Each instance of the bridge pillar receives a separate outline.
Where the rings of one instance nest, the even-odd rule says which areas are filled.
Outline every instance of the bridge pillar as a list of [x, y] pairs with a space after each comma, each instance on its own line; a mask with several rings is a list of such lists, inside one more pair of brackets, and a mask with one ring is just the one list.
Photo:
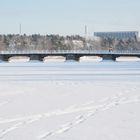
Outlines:
[[8, 61], [11, 56], [6, 54], [7, 55], [3, 54], [5, 55], [1, 55], [0, 60], [5, 61], [7, 61], [8, 63]]
[[72, 60], [79, 61], [79, 59], [80, 57], [74, 54], [67, 54], [66, 56], [66, 60]]
[[100, 56], [104, 59], [102, 60], [111, 60], [115, 61], [116, 60], [116, 56], [114, 55], [109, 54], [107, 55], [108, 54]]
[[39, 55], [32, 54], [34, 55], [29, 55], [31, 61], [32, 60], [36, 60], [43, 61], [42, 57]]
[[0, 55], [0, 61], [4, 61], [4, 59], [3, 55]]

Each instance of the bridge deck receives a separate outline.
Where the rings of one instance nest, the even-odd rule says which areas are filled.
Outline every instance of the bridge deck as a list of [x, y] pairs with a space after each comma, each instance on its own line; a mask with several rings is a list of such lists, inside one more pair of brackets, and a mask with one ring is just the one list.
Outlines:
[[67, 59], [65, 60], [75, 60], [77, 61], [81, 58], [79, 57], [86, 56], [99, 56], [103, 58], [104, 59], [116, 60], [117, 57], [122, 56], [133, 56], [140, 57], [140, 51], [117, 51], [101, 50], [58, 50], [56, 51], [52, 50], [54, 51], [50, 50], [52, 51], [44, 50], [34, 50], [30, 51], [0, 51], [0, 59], [6, 61], [8, 61], [10, 57], [17, 56], [26, 56], [30, 57], [30, 60], [40, 60], [42, 61], [44, 57], [49, 56], [63, 56]]

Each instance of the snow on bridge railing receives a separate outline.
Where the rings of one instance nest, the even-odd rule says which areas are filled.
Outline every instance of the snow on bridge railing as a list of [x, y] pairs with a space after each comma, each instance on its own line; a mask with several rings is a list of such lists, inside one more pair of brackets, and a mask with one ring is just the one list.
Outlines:
[[19, 51], [15, 50], [9, 50], [5, 51], [0, 51], [0, 54], [131, 54], [129, 55], [133, 54], [140, 55], [140, 51], [136, 51], [124, 50], [112, 50], [114, 51], [110, 50], [112, 51], [106, 50], [20, 50], [22, 51], [18, 50]]

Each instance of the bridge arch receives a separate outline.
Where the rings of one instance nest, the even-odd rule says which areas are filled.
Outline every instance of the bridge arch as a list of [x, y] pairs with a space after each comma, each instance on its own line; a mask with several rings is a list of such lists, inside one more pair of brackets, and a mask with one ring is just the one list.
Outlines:
[[116, 58], [116, 61], [121, 62], [130, 61], [134, 62], [135, 61], [140, 61], [140, 57], [134, 56], [120, 56]]
[[86, 56], [81, 56], [79, 59], [80, 62], [87, 62], [85, 61], [90, 62], [98, 62], [102, 61], [102, 57], [98, 56], [88, 56], [84, 55]]
[[30, 61], [30, 57], [28, 56], [12, 56], [8, 58], [8, 62], [26, 62]]
[[46, 56], [42, 59], [43, 61], [44, 62], [63, 62], [67, 59], [63, 56]]

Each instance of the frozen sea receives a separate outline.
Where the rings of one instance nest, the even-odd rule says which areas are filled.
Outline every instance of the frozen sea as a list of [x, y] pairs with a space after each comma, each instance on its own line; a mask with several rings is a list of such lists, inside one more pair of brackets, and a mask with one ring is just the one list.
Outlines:
[[78, 62], [74, 61], [60, 62], [52, 62], [46, 63], [34, 61], [26, 63], [17, 62], [19, 63], [0, 63], [0, 80], [21, 81], [40, 81], [67, 80], [71, 80], [75, 81], [80, 80], [84, 81], [87, 80], [87, 81], [92, 80], [115, 80], [120, 79], [127, 80], [139, 80], [140, 76], [140, 62], [115, 62], [111, 61], [93, 62]]
[[9, 63], [1, 62], [0, 65], [0, 139], [3, 140], [95, 140], [140, 140], [140, 62], [116, 62], [112, 61], [92, 62], [76, 62], [72, 61], [60, 62], [51, 62], [47, 63], [32, 61], [33, 62], [21, 63]]

